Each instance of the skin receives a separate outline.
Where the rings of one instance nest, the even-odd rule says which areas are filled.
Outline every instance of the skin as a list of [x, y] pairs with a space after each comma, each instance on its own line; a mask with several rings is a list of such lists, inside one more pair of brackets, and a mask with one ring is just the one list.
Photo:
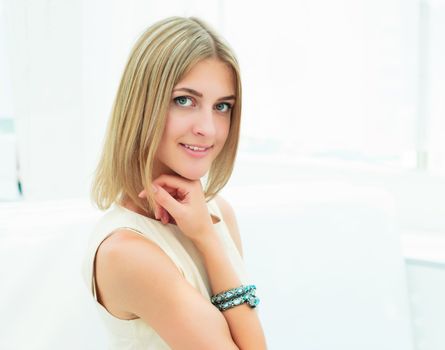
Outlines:
[[[208, 172], [213, 161], [221, 151], [229, 134], [230, 124], [231, 108], [236, 101], [234, 76], [229, 66], [217, 59], [211, 58], [202, 61], [195, 65], [181, 81], [174, 87], [165, 127], [155, 160], [153, 172], [154, 179], [152, 193], [157, 201], [154, 216], [165, 224], [171, 222], [178, 224], [183, 232], [192, 239], [199, 239], [191, 236], [197, 232], [206, 231], [207, 226], [211, 225], [205, 200], [199, 179]], [[242, 251], [239, 233], [233, 211], [228, 203], [220, 197], [216, 198], [240, 252]], [[209, 148], [207, 155], [201, 158], [193, 158], [184, 147], [185, 144]], [[147, 195], [145, 189], [138, 196], [143, 197]], [[168, 203], [168, 208], [163, 204]]]
[[[154, 179], [161, 174], [176, 174], [190, 180], [199, 180], [208, 170], [211, 164], [223, 147], [228, 135], [230, 126], [230, 108], [234, 101], [232, 98], [216, 102], [219, 98], [234, 95], [234, 79], [230, 68], [225, 64], [215, 59], [207, 59], [197, 64], [174, 88], [165, 128], [158, 150], [153, 171]], [[212, 146], [207, 156], [199, 159], [190, 157], [181, 145], [182, 144]], [[195, 95], [190, 91], [184, 89], [192, 89], [198, 93], [202, 94], [202, 97]]]
[[[158, 179], [162, 175], [172, 175], [193, 181], [197, 181], [204, 176], [223, 147], [229, 132], [231, 107], [235, 102], [234, 76], [230, 68], [224, 63], [216, 59], [212, 58], [201, 61], [195, 65], [181, 81], [174, 88], [164, 131], [155, 159], [153, 170], [154, 185], [159, 185], [162, 181]], [[155, 213], [145, 213], [130, 201], [127, 197], [121, 204], [131, 210], [160, 220], [164, 223], [176, 223], [175, 219], [159, 204], [155, 209]], [[191, 157], [181, 144], [200, 146], [211, 146], [206, 157], [198, 158]], [[177, 190], [166, 183], [164, 178], [162, 185], [163, 189], [170, 193], [175, 199], [179, 198]], [[142, 198], [148, 196], [145, 190], [138, 195]]]
[[[263, 330], [257, 314], [246, 304], [221, 312], [187, 281], [182, 273], [165, 252], [155, 243], [143, 236], [126, 229], [119, 229], [105, 239], [99, 247], [96, 256], [95, 267], [98, 301], [114, 316], [123, 319], [140, 318], [148, 324], [174, 349], [182, 350], [195, 349], [230, 350], [243, 349], [262, 350], [267, 348]], [[167, 123], [155, 161], [153, 188], [141, 192], [139, 197], [152, 196], [156, 204], [154, 216], [164, 224], [172, 220], [193, 243], [200, 254], [207, 273], [212, 294], [241, 285], [241, 281], [229, 258], [221, 240], [214, 227], [199, 179], [207, 172], [226, 141], [230, 126], [230, 113], [226, 113], [225, 101], [220, 99], [234, 94], [234, 78], [229, 68], [223, 63], [214, 59], [199, 62], [177, 85], [174, 90], [186, 87], [197, 91], [201, 96], [184, 97], [184, 91], [174, 91], [167, 118]], [[222, 198], [217, 197], [217, 202], [234, 241], [242, 255], [240, 238], [233, 210]], [[203, 157], [196, 158], [183, 148], [182, 143], [210, 146], [208, 153]]]

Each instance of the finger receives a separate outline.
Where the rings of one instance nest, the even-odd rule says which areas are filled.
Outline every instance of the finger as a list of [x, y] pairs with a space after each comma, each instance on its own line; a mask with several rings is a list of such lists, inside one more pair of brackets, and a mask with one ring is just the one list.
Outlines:
[[182, 199], [186, 198], [189, 193], [189, 191], [188, 190], [183, 188], [179, 188], [178, 190], [177, 188], [177, 197], [182, 200]]
[[177, 190], [176, 188], [168, 186], [164, 185], [166, 186], [162, 186], [170, 195], [174, 196], [176, 194]]
[[169, 217], [168, 213], [164, 210], [163, 211], [163, 216], [162, 214], [163, 220], [161, 221], [165, 224], [167, 224], [169, 221]]
[[177, 176], [171, 175], [162, 174], [157, 178], [153, 181], [153, 184], [160, 186], [164, 188], [170, 188], [179, 189], [179, 188], [183, 189], [189, 186], [190, 186], [190, 181], [181, 177]]
[[170, 216], [168, 212], [163, 208], [162, 209], [161, 207], [160, 212], [161, 210], [160, 219], [163, 224], [166, 224], [170, 222]]
[[[145, 189], [143, 189], [138, 195], [139, 198], [147, 198], [147, 190]], [[177, 189], [173, 188], [166, 186], [167, 187], [163, 187], [170, 193], [175, 193]], [[154, 192], [154, 188], [152, 188], [152, 192]]]
[[[180, 207], [180, 203], [174, 198], [165, 190], [164, 191], [163, 187], [158, 186], [154, 186], [158, 189], [154, 193], [154, 199], [160, 207], [162, 207], [165, 211], [169, 213], [174, 217], [178, 214], [181, 209]], [[161, 216], [162, 218], [162, 213]]]
[[160, 210], [159, 206], [155, 203], [154, 210], [154, 214], [156, 219], [160, 219]]
[[164, 224], [165, 216], [165, 209], [161, 207], [159, 207], [159, 218]]
[[162, 175], [153, 181], [153, 184], [160, 186], [166, 190], [172, 197], [180, 201], [183, 201], [187, 197], [190, 192], [190, 187], [193, 183], [189, 180], [185, 179], [178, 176], [166, 175]]

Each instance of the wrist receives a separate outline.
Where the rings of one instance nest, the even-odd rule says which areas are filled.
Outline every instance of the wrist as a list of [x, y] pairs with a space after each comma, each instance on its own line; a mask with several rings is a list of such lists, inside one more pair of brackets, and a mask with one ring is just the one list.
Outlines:
[[193, 240], [193, 242], [198, 250], [202, 254], [204, 254], [215, 249], [219, 249], [219, 244], [220, 242], [216, 232], [214, 228], [210, 227], [203, 232], [197, 237]]

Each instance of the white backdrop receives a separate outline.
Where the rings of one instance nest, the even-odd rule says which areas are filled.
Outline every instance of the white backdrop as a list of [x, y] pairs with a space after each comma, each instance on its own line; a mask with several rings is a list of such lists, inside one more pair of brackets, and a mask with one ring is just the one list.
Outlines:
[[[406, 279], [393, 198], [387, 193], [376, 188], [349, 185], [336, 181], [303, 181], [297, 184], [283, 186], [259, 184], [228, 189], [225, 195], [236, 211], [242, 236], [244, 255], [247, 271], [257, 286], [257, 293], [261, 300], [258, 310], [270, 350], [293, 349], [318, 350], [334, 349], [349, 350], [413, 350], [413, 344]], [[104, 349], [106, 342], [106, 335], [81, 277], [80, 269], [88, 235], [99, 214], [83, 200], [32, 202], [0, 205], [0, 274], [3, 278], [0, 293], [2, 317], [0, 321], [0, 348], [9, 350]]]
[[413, 155], [416, 139], [416, 115], [418, 107], [417, 28], [418, 21], [417, 0], [403, 2], [399, 0], [381, 1], [351, 0], [277, 1], [272, 5], [268, 2], [202, 1], [107, 1], [103, 0], [54, 2], [46, 0], [2, 0], [8, 51], [12, 68], [13, 97], [19, 156], [25, 197], [29, 199], [60, 198], [87, 195], [91, 176], [98, 159], [106, 123], [121, 74], [131, 47], [140, 33], [154, 21], [170, 15], [196, 15], [208, 20], [232, 45], [240, 60], [244, 83], [244, 108], [241, 151], [259, 153], [279, 152], [299, 154], [310, 152], [360, 159], [380, 157], [402, 161], [406, 153]]
[[[443, 44], [426, 50], [427, 70], [421, 85], [418, 81], [418, 53], [419, 0], [365, 1], [341, 0], [293, 1], [257, 2], [254, 11], [250, 2], [220, 1], [104, 1], [0, 0], [0, 10], [5, 26], [6, 50], [10, 54], [12, 95], [18, 149], [25, 199], [35, 201], [87, 196], [92, 172], [96, 164], [106, 123], [119, 79], [130, 49], [137, 36], [153, 21], [171, 15], [195, 15], [204, 17], [225, 36], [237, 52], [243, 73], [245, 94], [241, 153], [296, 153], [316, 151], [340, 155], [352, 159], [374, 154], [388, 156], [412, 152], [421, 134], [430, 131], [431, 141], [427, 146], [439, 152], [442, 148], [443, 114]], [[373, 182], [391, 189], [396, 196], [399, 219], [406, 227], [443, 231], [445, 224], [443, 218], [445, 184], [443, 178], [400, 172], [386, 178], [358, 172], [346, 181]], [[45, 252], [45, 243], [30, 239], [30, 234], [24, 240], [16, 236], [9, 246], [3, 240], [4, 268], [8, 268], [8, 257], [16, 259], [18, 272], [15, 278], [34, 272], [28, 269], [26, 253]], [[421, 1], [429, 6], [431, 42], [440, 42], [445, 5], [443, 0]], [[313, 167], [304, 176], [347, 176], [344, 171]], [[30, 256], [28, 262], [48, 264], [58, 259], [61, 252], [52, 251], [46, 257]], [[415, 119], [418, 109], [427, 110], [434, 107], [422, 122], [423, 129], [417, 129]], [[9, 310], [17, 315], [4, 330], [14, 330], [24, 310], [15, 310], [14, 302]], [[268, 169], [267, 181], [276, 183], [289, 175]], [[14, 163], [12, 158], [1, 157], [2, 166]], [[432, 95], [418, 96], [419, 85]], [[12, 287], [6, 287], [4, 293], [16, 293]], [[23, 255], [8, 251], [9, 247], [16, 249]], [[17, 295], [26, 299], [27, 293]], [[32, 282], [25, 291], [32, 290]]]

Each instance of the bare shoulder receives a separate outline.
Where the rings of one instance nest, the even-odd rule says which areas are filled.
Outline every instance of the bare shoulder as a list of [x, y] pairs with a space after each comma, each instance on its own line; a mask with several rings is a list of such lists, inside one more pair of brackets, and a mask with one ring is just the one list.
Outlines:
[[156, 286], [157, 280], [163, 272], [169, 279], [181, 278], [181, 273], [157, 244], [130, 230], [121, 229], [115, 231], [102, 242], [97, 251], [95, 261], [95, 272], [96, 278], [98, 299], [106, 308], [111, 313], [117, 317], [126, 319], [138, 317], [138, 315], [130, 311], [135, 306], [125, 300], [125, 290], [118, 286], [128, 286], [133, 283], [132, 279], [142, 272], [140, 270], [143, 265], [154, 266], [158, 266], [158, 273], [146, 274], [146, 282]]
[[214, 198], [222, 214], [223, 218], [227, 225], [230, 233], [234, 242], [237, 247], [242, 258], [243, 256], [242, 242], [236, 218], [236, 215], [232, 207], [227, 200], [225, 200], [222, 196], [218, 195]]
[[[168, 255], [154, 242], [142, 235], [128, 229], [121, 229], [116, 231], [103, 241], [97, 251], [95, 263], [95, 271], [98, 294], [101, 298], [101, 302], [110, 313], [119, 318], [128, 318], [124, 315], [132, 315], [136, 318], [140, 318], [149, 325], [174, 349], [208, 349], [218, 343], [218, 349], [235, 349], [226, 320], [222, 314], [197, 290], [188, 282]], [[203, 333], [202, 326], [205, 322], [207, 331]]]

